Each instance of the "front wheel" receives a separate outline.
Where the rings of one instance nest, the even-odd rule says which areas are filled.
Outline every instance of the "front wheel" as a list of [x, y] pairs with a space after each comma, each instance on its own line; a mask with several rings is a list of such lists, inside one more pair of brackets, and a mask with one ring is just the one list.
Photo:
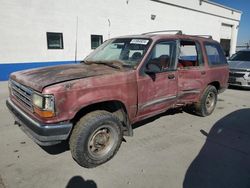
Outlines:
[[80, 119], [73, 129], [70, 139], [70, 149], [73, 157], [79, 165], [89, 168], [95, 167], [106, 162], [112, 158], [116, 153], [121, 145], [122, 139], [122, 134], [121, 127], [122, 125], [118, 118], [112, 114], [106, 111], [95, 111], [89, 113]]
[[204, 117], [210, 115], [214, 110], [216, 106], [217, 100], [217, 89], [213, 86], [209, 85], [205, 90], [202, 96], [200, 101], [199, 102], [195, 104], [195, 112], [199, 115]]

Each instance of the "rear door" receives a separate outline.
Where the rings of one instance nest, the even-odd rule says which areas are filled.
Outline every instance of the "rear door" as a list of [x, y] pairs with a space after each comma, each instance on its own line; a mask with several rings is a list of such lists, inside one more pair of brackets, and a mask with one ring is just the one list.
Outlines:
[[206, 76], [207, 72], [205, 67], [204, 64], [203, 53], [202, 55], [201, 45], [198, 41], [190, 40], [180, 40], [179, 44], [178, 65], [177, 63], [178, 77], [178, 89], [179, 89], [178, 93], [179, 99], [178, 97], [178, 102], [182, 104], [183, 103], [188, 103], [194, 101], [196, 101], [203, 89], [205, 84], [206, 84]]

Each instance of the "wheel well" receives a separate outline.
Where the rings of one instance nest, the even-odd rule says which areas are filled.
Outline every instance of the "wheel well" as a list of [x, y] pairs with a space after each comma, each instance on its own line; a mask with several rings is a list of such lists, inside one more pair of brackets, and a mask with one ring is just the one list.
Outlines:
[[77, 112], [75, 116], [72, 120], [73, 124], [74, 124], [79, 121], [79, 119], [88, 113], [97, 110], [104, 110], [109, 112], [112, 113], [117, 116], [120, 121], [122, 122], [123, 127], [123, 135], [128, 136], [132, 136], [132, 129], [130, 124], [129, 121], [126, 108], [124, 104], [122, 102], [118, 101], [108, 101], [104, 102], [101, 102], [89, 105], [89, 106], [84, 107], [79, 111]]
[[211, 83], [207, 85], [213, 85], [217, 90], [218, 92], [220, 89], [220, 83], [217, 81], [213, 81], [215, 82], [211, 82]]

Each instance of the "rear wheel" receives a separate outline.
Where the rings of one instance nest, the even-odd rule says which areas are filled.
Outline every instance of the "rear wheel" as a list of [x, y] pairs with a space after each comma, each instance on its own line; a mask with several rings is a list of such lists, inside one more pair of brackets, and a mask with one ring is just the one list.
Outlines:
[[121, 123], [117, 117], [110, 113], [106, 111], [95, 111], [88, 114], [81, 118], [74, 128], [71, 135], [70, 140], [70, 149], [73, 157], [79, 165], [89, 168], [95, 167], [99, 165], [104, 163], [112, 158], [116, 153], [121, 145], [122, 139]]
[[217, 100], [217, 89], [213, 86], [209, 85], [205, 90], [202, 96], [200, 101], [199, 102], [195, 104], [195, 112], [199, 115], [204, 117], [210, 115], [214, 110], [216, 106]]

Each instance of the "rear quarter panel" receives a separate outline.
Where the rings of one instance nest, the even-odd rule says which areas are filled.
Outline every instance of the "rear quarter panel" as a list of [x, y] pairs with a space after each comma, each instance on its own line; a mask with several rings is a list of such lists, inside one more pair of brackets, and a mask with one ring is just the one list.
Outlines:
[[[214, 41], [203, 41], [202, 44], [202, 48], [205, 66], [206, 68], [206, 78], [207, 84], [209, 84], [213, 82], [219, 82], [220, 86], [220, 89], [226, 88], [228, 87], [229, 71], [229, 67], [227, 63], [226, 64], [216, 65], [210, 65], [208, 59], [207, 52], [206, 54], [206, 49], [204, 45], [208, 42], [212, 44], [214, 43], [216, 45], [220, 46], [220, 44], [218, 42]], [[225, 60], [226, 62], [226, 59], [224, 55]]]
[[220, 83], [220, 89], [225, 88], [227, 88], [228, 84], [229, 72], [228, 65], [225, 65], [221, 66], [210, 66], [210, 67], [207, 72], [207, 75], [209, 79], [208, 79], [210, 83], [212, 82], [216, 82], [216, 81]]

